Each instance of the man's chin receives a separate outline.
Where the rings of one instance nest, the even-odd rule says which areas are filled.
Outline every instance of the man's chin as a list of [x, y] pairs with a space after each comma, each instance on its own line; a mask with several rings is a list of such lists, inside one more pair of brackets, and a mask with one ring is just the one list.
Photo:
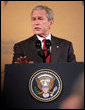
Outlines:
[[36, 32], [33, 34], [38, 35], [42, 35], [42, 33]]

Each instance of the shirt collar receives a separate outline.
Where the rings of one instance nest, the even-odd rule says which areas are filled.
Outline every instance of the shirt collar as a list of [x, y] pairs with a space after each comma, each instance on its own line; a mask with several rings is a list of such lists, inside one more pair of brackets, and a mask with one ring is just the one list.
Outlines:
[[[39, 41], [40, 40], [42, 42], [44, 38], [39, 36], [40, 35], [36, 35]], [[51, 40], [51, 34], [49, 32], [49, 34], [46, 38], [46, 39]]]

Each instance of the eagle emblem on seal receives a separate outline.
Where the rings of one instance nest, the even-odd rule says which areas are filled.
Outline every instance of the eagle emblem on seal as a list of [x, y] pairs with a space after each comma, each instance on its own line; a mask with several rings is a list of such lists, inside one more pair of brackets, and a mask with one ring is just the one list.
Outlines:
[[44, 98], [45, 97], [49, 97], [49, 93], [53, 94], [55, 92], [51, 91], [53, 92], [50, 91], [52, 88], [54, 84], [55, 78], [50, 75], [44, 74], [42, 75], [40, 75], [40, 76], [36, 78], [37, 85], [38, 87], [41, 91], [37, 93], [40, 95], [42, 94]]

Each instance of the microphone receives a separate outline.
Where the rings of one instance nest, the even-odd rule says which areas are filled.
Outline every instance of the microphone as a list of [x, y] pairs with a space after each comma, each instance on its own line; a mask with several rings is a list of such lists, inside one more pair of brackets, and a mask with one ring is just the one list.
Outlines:
[[50, 40], [46, 40], [45, 43], [45, 47], [46, 45], [47, 49], [51, 46], [51, 41]]
[[37, 49], [41, 49], [41, 41], [39, 40], [37, 40], [35, 44], [35, 45]]
[[50, 40], [46, 40], [45, 43], [46, 48], [47, 46], [47, 54], [46, 58], [49, 56], [50, 52], [51, 41]]
[[41, 41], [39, 40], [37, 40], [35, 44], [35, 45], [37, 49], [38, 55], [43, 59], [45, 59], [44, 51], [42, 50], [41, 45]]
[[37, 40], [35, 44], [35, 45], [37, 49], [38, 55], [41, 56], [41, 41], [39, 40]]
[[51, 44], [50, 40], [46, 40], [45, 43], [45, 45], [47, 49], [46, 48], [47, 54], [47, 55], [46, 57], [44, 53], [45, 49], [44, 51], [41, 47], [41, 41], [39, 40], [37, 40], [35, 44], [35, 45], [37, 49], [38, 55], [43, 59], [43, 63], [47, 62], [46, 61], [46, 59], [50, 53], [50, 48]]

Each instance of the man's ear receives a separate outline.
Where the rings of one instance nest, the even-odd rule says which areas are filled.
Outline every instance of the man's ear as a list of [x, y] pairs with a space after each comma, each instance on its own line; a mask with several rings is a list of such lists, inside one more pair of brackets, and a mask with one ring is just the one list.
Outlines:
[[52, 26], [54, 24], [54, 20], [50, 20], [50, 25]]

